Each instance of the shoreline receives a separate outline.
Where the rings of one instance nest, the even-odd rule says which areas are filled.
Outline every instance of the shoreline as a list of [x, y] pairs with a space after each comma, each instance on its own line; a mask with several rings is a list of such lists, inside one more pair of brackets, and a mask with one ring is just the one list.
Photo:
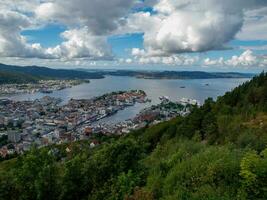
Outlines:
[[[29, 94], [34, 94], [39, 92], [45, 94], [53, 93], [53, 92], [62, 90], [76, 86], [86, 83], [90, 83], [90, 80], [79, 80], [81, 79], [74, 80], [76, 79], [70, 80], [63, 80], [57, 79], [59, 80], [41, 80], [37, 83], [18, 84], [14, 83], [15, 84], [4, 84], [0, 85], [0, 98], [7, 98], [18, 95]], [[2, 92], [5, 91], [8, 90], [8, 92]]]

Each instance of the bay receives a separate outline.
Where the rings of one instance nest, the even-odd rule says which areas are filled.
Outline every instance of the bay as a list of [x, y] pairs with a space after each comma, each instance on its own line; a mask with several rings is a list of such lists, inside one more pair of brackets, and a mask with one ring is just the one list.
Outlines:
[[141, 104], [138, 103], [131, 107], [128, 107], [124, 110], [120, 111], [114, 115], [101, 120], [97, 123], [116, 123], [133, 117], [137, 114], [144, 108], [160, 102], [159, 97], [162, 96], [167, 96], [174, 101], [183, 98], [197, 99], [202, 104], [206, 98], [211, 97], [214, 99], [228, 91], [249, 80], [245, 78], [209, 79], [188, 79], [184, 80], [150, 79], [138, 79], [134, 77], [111, 76], [107, 76], [103, 79], [90, 80], [90, 83], [86, 83], [59, 91], [55, 91], [50, 94], [37, 93], [31, 94], [20, 94], [9, 96], [10, 99], [18, 101], [25, 100], [33, 100], [47, 96], [61, 98], [65, 104], [72, 98], [77, 99], [87, 99], [107, 93], [115, 91], [121, 91], [139, 89], [145, 91], [149, 99], [152, 99], [151, 103]]

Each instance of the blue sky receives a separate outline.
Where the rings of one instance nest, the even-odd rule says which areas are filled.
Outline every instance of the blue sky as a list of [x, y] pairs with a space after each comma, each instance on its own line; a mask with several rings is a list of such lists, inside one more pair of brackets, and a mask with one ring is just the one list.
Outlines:
[[59, 45], [62, 41], [63, 43], [63, 38], [59, 35], [63, 32], [66, 31], [66, 27], [56, 24], [50, 24], [38, 29], [28, 30], [22, 31], [21, 35], [25, 36], [30, 43], [40, 43], [42, 46], [47, 47]]
[[113, 52], [115, 55], [116, 56], [122, 58], [126, 58], [130, 56], [132, 47], [133, 48], [143, 48], [143, 34], [139, 33], [135, 33], [137, 34], [129, 34], [117, 36], [113, 36], [108, 38], [108, 42], [112, 47]]

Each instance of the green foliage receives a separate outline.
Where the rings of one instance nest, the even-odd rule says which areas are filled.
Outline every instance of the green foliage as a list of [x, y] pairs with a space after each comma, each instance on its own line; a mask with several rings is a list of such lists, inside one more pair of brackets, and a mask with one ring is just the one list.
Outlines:
[[18, 191], [15, 185], [15, 182], [13, 174], [9, 172], [4, 171], [0, 171], [0, 199], [2, 200], [9, 199], [13, 200], [18, 199]]
[[246, 154], [242, 160], [240, 165], [241, 167], [240, 175], [242, 178], [242, 188], [240, 189], [241, 197], [244, 199], [266, 199], [267, 197], [267, 181], [266, 183], [267, 177], [267, 149], [265, 149], [259, 156], [256, 151], [251, 151], [246, 153]]
[[127, 173], [123, 172], [114, 180], [112, 191], [112, 198], [110, 199], [123, 199], [132, 194], [136, 186], [141, 184], [142, 182], [140, 174], [136, 173], [135, 173], [131, 170], [130, 169]]
[[17, 179], [15, 179], [18, 191], [20, 195], [20, 199], [46, 199], [47, 195], [52, 199], [57, 199], [58, 189], [58, 168], [55, 161], [54, 156], [50, 155], [47, 149], [37, 150], [39, 149], [34, 149], [23, 157], [19, 157], [18, 160], [17, 165], [14, 170], [15, 175]]
[[2, 136], [0, 138], [0, 147], [4, 146], [4, 145], [8, 144], [8, 136], [6, 135]]
[[0, 84], [13, 83], [29, 83], [34, 82], [40, 79], [95, 79], [104, 78], [103, 74], [99, 72], [88, 72], [75, 70], [55, 69], [45, 67], [31, 66], [24, 66], [24, 67], [1, 64], [0, 62]]
[[164, 145], [158, 147], [146, 161], [146, 163], [150, 168], [150, 172], [147, 181], [147, 188], [152, 191], [157, 199], [200, 199], [204, 196], [211, 198], [222, 197], [228, 198], [234, 197], [239, 187], [239, 165], [242, 154], [242, 151], [234, 150], [230, 147], [215, 147], [209, 146], [195, 142], [184, 140], [176, 141], [175, 139]]
[[83, 181], [84, 175], [82, 170], [84, 161], [80, 156], [77, 156], [72, 159], [66, 162], [64, 166], [64, 172], [62, 178], [61, 184], [62, 186], [61, 199], [75, 199], [80, 199], [80, 197], [84, 195], [85, 191], [84, 192], [85, 188], [83, 186]]
[[19, 84], [26, 83], [35, 83], [40, 79], [37, 77], [33, 76], [22, 73], [12, 72], [0, 71], [0, 84], [11, 84], [15, 83]]

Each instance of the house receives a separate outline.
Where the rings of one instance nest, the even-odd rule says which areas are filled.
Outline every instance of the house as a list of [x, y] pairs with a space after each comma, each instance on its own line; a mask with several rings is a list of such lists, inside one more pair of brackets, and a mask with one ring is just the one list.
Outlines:
[[8, 150], [6, 146], [4, 148], [3, 146], [0, 150], [0, 156], [4, 158], [8, 155]]
[[8, 131], [7, 135], [8, 133], [8, 140], [11, 142], [16, 143], [20, 141], [21, 139], [21, 133], [20, 133], [16, 131], [10, 130], [12, 131]]
[[100, 144], [97, 140], [93, 140], [90, 144], [90, 148], [94, 148], [96, 146]]
[[54, 130], [54, 134], [55, 138], [60, 138], [62, 134], [63, 135], [66, 131], [66, 129], [62, 128], [57, 128]]
[[85, 127], [84, 130], [84, 135], [88, 136], [92, 135], [92, 128], [90, 127]]

